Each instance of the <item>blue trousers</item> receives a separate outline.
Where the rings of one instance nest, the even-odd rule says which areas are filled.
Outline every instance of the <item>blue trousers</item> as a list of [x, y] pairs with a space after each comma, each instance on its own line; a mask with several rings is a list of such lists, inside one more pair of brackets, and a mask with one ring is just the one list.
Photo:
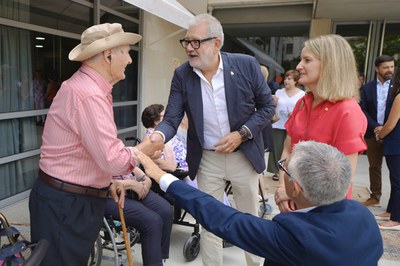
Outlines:
[[[142, 245], [142, 257], [144, 266], [162, 266], [162, 260], [169, 257], [170, 238], [173, 220], [171, 204], [154, 192], [150, 190], [147, 196], [142, 200], [125, 199], [124, 214], [126, 225], [136, 228], [139, 231]], [[106, 203], [106, 207], [104, 215], [107, 217], [111, 216], [116, 219], [119, 219], [118, 205], [113, 200], [108, 199]]]
[[87, 265], [90, 252], [99, 233], [102, 223], [106, 199], [70, 193], [59, 190], [52, 187], [45, 183], [39, 178], [34, 184], [30, 194], [29, 204], [31, 228], [31, 238], [34, 243], [41, 239], [45, 239], [50, 243], [44, 259], [40, 265], [53, 266], [78, 266]]
[[391, 189], [389, 201], [387, 207], [387, 212], [391, 213], [391, 215], [390, 220], [400, 222], [400, 155], [387, 155], [386, 157], [385, 155], [387, 165], [389, 170], [389, 173]]

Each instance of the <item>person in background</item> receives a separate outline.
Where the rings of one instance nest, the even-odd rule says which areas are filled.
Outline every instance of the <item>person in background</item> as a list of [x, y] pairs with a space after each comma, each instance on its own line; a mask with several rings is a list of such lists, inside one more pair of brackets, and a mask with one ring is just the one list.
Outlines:
[[[146, 142], [146, 139], [148, 139], [154, 131], [155, 128], [163, 119], [165, 111], [164, 110], [164, 106], [161, 104], [153, 104], [146, 107], [143, 111], [141, 116], [141, 120], [143, 125], [146, 129], [146, 131], [142, 141]], [[176, 160], [174, 151], [173, 146], [173, 140], [172, 140], [168, 142], [164, 145], [163, 151], [159, 158], [153, 158], [157, 165], [162, 169], [169, 172], [174, 172], [179, 166], [179, 159], [183, 159], [180, 157]], [[175, 143], [177, 146], [178, 139], [177, 141], [175, 136]]]
[[374, 131], [378, 140], [383, 140], [383, 151], [389, 171], [391, 190], [389, 201], [385, 212], [381, 214], [376, 215], [376, 218], [386, 220], [379, 223], [379, 227], [382, 229], [396, 230], [400, 230], [400, 125], [399, 121], [400, 117], [400, 67], [397, 67], [392, 83], [393, 85], [388, 104], [385, 113], [386, 113], [385, 118], [386, 117], [384, 125], [376, 127]]
[[[294, 145], [301, 141], [310, 140], [326, 143], [335, 147], [349, 158], [354, 176], [359, 153], [363, 152], [366, 148], [364, 137], [367, 125], [366, 118], [357, 102], [359, 90], [355, 58], [351, 47], [345, 39], [338, 35], [322, 35], [305, 42], [301, 55], [301, 60], [296, 68], [300, 73], [299, 83], [305, 85], [308, 91], [304, 97], [298, 101], [291, 115], [285, 125], [287, 134], [281, 158], [287, 158], [290, 154]], [[275, 193], [275, 201], [281, 212], [286, 212], [296, 210], [296, 206], [286, 194], [285, 183], [283, 178], [284, 172], [280, 171], [280, 181]], [[352, 186], [350, 185], [346, 198], [351, 198]]]
[[[32, 243], [45, 238], [50, 244], [41, 265], [87, 265], [88, 259], [103, 222], [106, 199], [110, 196], [123, 208], [125, 196], [125, 190], [122, 183], [112, 180], [112, 175], [127, 174], [132, 172], [136, 165], [134, 147], [126, 147], [121, 140], [117, 138], [117, 130], [114, 120], [112, 98], [112, 89], [114, 84], [125, 78], [125, 67], [133, 61], [129, 54], [130, 46], [141, 40], [141, 35], [124, 32], [121, 25], [117, 23], [107, 23], [89, 27], [82, 33], [81, 42], [69, 54], [69, 60], [82, 62], [82, 66], [67, 80], [62, 85], [54, 98], [48, 113], [43, 133], [39, 167], [39, 177], [35, 182], [30, 194], [29, 203]], [[135, 147], [150, 155], [155, 150], [161, 149], [162, 145], [150, 148], [140, 144]], [[116, 194], [120, 190], [120, 197]]]
[[[189, 124], [188, 130], [187, 157], [190, 178], [197, 176], [199, 189], [222, 201], [227, 179], [232, 183], [234, 199], [238, 209], [256, 215], [258, 211], [258, 181], [260, 174], [265, 170], [264, 147], [262, 131], [265, 127], [266, 121], [272, 118], [274, 110], [273, 100], [269, 89], [260, 70], [260, 65], [254, 58], [247, 55], [226, 53], [220, 52], [224, 39], [224, 34], [220, 22], [209, 14], [201, 14], [190, 20], [188, 29], [184, 38], [180, 42], [188, 57], [189, 61], [181, 65], [175, 70], [171, 86], [170, 96], [163, 121], [158, 125], [150, 138], [152, 143], [165, 143], [175, 136], [178, 126], [186, 112]], [[201, 235], [201, 252], [204, 265], [223, 265], [222, 240], [203, 229]], [[247, 265], [259, 265], [261, 259], [246, 252]]]
[[160, 183], [161, 188], [174, 197], [177, 205], [185, 209], [201, 224], [210, 231], [239, 247], [252, 253], [265, 258], [264, 265], [355, 265], [376, 266], [383, 253], [383, 241], [377, 224], [371, 212], [363, 205], [355, 201], [344, 199], [351, 181], [352, 167], [347, 157], [336, 148], [326, 144], [312, 141], [303, 141], [295, 145], [292, 153], [279, 164], [284, 173], [283, 177], [285, 181], [287, 194], [298, 207], [298, 211], [278, 214], [272, 220], [264, 219], [238, 211], [222, 204], [212, 197], [187, 185], [171, 175], [166, 173], [160, 169], [144, 154], [138, 154], [139, 160], [144, 167], [147, 175]]
[[[170, 203], [154, 192], [150, 189], [152, 182], [139, 167], [135, 167], [132, 173], [128, 175], [113, 176], [113, 179], [119, 180], [123, 183], [124, 187], [127, 191], [127, 195], [124, 206], [124, 216], [127, 226], [132, 226], [140, 232], [142, 260], [144, 266], [162, 266], [165, 261], [169, 256], [170, 239], [173, 220], [172, 215], [172, 211]], [[117, 204], [111, 199], [107, 199], [104, 216], [107, 218], [111, 216], [114, 219], [119, 219], [119, 210]]]
[[276, 115], [280, 118], [272, 125], [273, 129], [273, 149], [269, 156], [268, 161], [267, 171], [273, 174], [272, 179], [277, 181], [279, 178], [279, 174], [278, 161], [281, 156], [286, 136], [285, 124], [289, 117], [297, 101], [305, 95], [304, 91], [297, 87], [300, 74], [297, 70], [288, 70], [285, 75], [284, 83], [285, 87], [276, 91], [274, 98], [276, 101]]
[[390, 94], [391, 81], [394, 71], [394, 58], [387, 55], [380, 55], [375, 60], [375, 65], [376, 79], [365, 84], [361, 89], [361, 96], [360, 105], [367, 119], [368, 123], [367, 131], [365, 135], [365, 139], [367, 146], [367, 156], [369, 164], [370, 196], [367, 200], [362, 203], [366, 206], [374, 206], [379, 205], [382, 192], [382, 172], [383, 150], [382, 142], [376, 139], [374, 131], [378, 126], [384, 125], [385, 111], [388, 107]]

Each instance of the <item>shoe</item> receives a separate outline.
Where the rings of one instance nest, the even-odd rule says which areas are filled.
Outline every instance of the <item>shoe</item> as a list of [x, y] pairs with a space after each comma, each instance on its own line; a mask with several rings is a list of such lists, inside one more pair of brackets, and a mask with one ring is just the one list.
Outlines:
[[279, 175], [278, 174], [274, 174], [272, 177], [272, 180], [277, 181], [279, 181]]
[[378, 225], [381, 230], [389, 230], [396, 231], [400, 231], [400, 224], [392, 226], [383, 226], [379, 224]]
[[361, 203], [365, 206], [379, 206], [380, 203], [379, 200], [378, 200], [374, 198], [370, 198], [365, 201]]

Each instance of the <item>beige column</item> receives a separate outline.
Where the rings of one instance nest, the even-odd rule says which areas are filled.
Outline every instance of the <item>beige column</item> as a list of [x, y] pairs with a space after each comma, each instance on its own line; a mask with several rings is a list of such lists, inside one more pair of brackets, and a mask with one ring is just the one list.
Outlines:
[[310, 38], [316, 37], [322, 35], [324, 35], [332, 33], [332, 20], [330, 19], [314, 19], [311, 21], [310, 32]]

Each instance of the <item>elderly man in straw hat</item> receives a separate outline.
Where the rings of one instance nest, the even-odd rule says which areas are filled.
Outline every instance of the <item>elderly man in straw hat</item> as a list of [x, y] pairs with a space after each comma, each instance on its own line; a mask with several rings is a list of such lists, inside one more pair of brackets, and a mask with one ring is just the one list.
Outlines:
[[[111, 183], [113, 175], [130, 173], [136, 165], [134, 157], [133, 147], [126, 147], [117, 137], [117, 130], [113, 117], [112, 88], [115, 83], [125, 78], [125, 67], [133, 61], [129, 54], [130, 46], [141, 40], [141, 35], [124, 32], [121, 25], [117, 23], [111, 24], [107, 23], [90, 27], [82, 33], [81, 43], [70, 52], [69, 60], [82, 62], [81, 68], [62, 84], [49, 110], [43, 134], [39, 167], [39, 176], [32, 189], [29, 202], [32, 241], [47, 239], [50, 244], [42, 265], [86, 265], [91, 249], [101, 227], [106, 198], [112, 196], [122, 207], [124, 202], [124, 190], [120, 183]], [[122, 190], [118, 199], [116, 189]], [[150, 186], [150, 182], [143, 185]]]

